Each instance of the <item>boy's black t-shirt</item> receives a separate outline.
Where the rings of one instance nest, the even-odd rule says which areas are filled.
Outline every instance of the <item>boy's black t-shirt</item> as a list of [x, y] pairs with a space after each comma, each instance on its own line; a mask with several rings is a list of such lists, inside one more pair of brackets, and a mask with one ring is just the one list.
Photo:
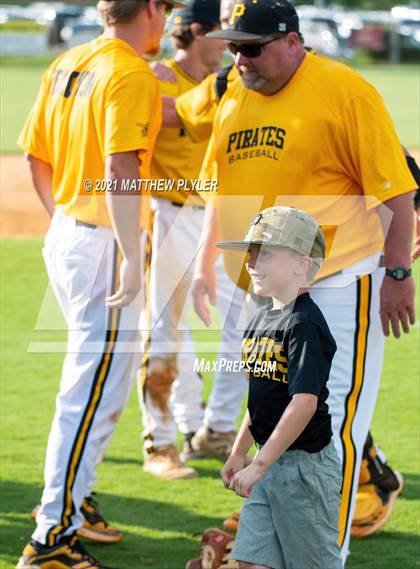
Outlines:
[[251, 421], [250, 431], [257, 443], [264, 444], [270, 436], [293, 396], [298, 393], [309, 393], [318, 396], [317, 410], [302, 433], [289, 448], [317, 452], [329, 443], [332, 437], [331, 418], [326, 401], [329, 394], [326, 386], [336, 345], [323, 315], [308, 293], [298, 295], [296, 300], [280, 310], [272, 310], [271, 306], [260, 311], [251, 322], [245, 332], [243, 342], [243, 359], [250, 378], [248, 405]]

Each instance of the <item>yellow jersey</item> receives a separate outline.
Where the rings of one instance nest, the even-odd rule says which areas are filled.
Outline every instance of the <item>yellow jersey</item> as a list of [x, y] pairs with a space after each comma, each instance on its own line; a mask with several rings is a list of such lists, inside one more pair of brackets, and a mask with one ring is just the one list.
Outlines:
[[[158, 82], [148, 65], [129, 44], [122, 40], [102, 36], [88, 43], [71, 49], [61, 55], [53, 62], [44, 75], [38, 97], [28, 117], [18, 142], [23, 150], [50, 164], [53, 170], [53, 192], [56, 208], [65, 214], [87, 223], [107, 226], [111, 225], [106, 205], [105, 192], [107, 185], [104, 181], [105, 160], [108, 155], [121, 152], [138, 151], [141, 162], [139, 169], [139, 178], [150, 178], [149, 166], [154, 143], [161, 124], [161, 101]], [[149, 197], [145, 195], [142, 199], [140, 226], [147, 227]]]
[[[277, 204], [297, 207], [314, 216], [324, 229], [327, 246], [327, 257], [318, 278], [325, 277], [383, 250], [384, 238], [377, 206], [396, 196], [413, 190], [416, 186], [407, 166], [403, 150], [382, 99], [376, 90], [355, 71], [335, 61], [308, 53], [294, 76], [282, 90], [271, 96], [265, 96], [245, 88], [240, 78], [234, 81], [220, 102], [215, 119], [213, 132], [203, 166], [202, 176], [218, 178], [218, 193], [205, 195], [217, 208], [221, 240], [242, 239], [251, 221], [260, 210]], [[225, 255], [225, 267], [236, 282], [243, 276], [243, 256], [228, 251]]]
[[[199, 142], [209, 139], [212, 132], [213, 122], [220, 99], [218, 93], [216, 84], [217, 80], [217, 73], [212, 73], [197, 86], [177, 98], [176, 103], [176, 111], [183, 123], [184, 127], [194, 141]], [[237, 68], [232, 66], [226, 76], [226, 90], [230, 88], [231, 82], [239, 76]]]
[[[198, 177], [211, 132], [207, 136], [204, 140], [197, 143], [193, 140], [188, 131], [184, 128], [162, 128], [158, 135], [151, 163], [151, 177], [166, 180], [168, 184], [163, 184], [161, 190], [157, 189], [152, 191], [152, 195], [159, 198], [166, 199], [174, 203], [183, 204], [187, 199], [190, 205], [204, 206], [204, 202], [197, 191], [199, 182]], [[185, 72], [175, 60], [167, 60], [163, 64], [173, 71], [177, 79], [176, 83], [160, 81], [161, 94], [175, 98], [198, 87], [199, 82]], [[178, 180], [185, 182], [179, 185]]]

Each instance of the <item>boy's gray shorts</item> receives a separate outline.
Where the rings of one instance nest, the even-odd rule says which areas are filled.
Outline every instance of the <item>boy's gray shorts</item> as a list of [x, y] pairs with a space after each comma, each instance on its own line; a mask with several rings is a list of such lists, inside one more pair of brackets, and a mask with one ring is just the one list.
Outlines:
[[273, 569], [342, 569], [338, 539], [339, 506], [341, 498], [342, 469], [334, 444], [331, 442], [317, 454], [299, 450], [286, 451], [254, 487], [251, 496], [245, 500], [241, 513], [239, 527], [232, 554], [233, 559], [250, 563], [264, 565]]

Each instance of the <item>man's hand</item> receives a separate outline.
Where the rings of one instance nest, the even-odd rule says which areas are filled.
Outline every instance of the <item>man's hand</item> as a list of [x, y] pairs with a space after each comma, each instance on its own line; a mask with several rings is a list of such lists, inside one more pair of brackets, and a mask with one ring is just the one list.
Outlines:
[[234, 491], [238, 495], [246, 498], [251, 495], [253, 487], [258, 480], [260, 480], [265, 473], [265, 470], [261, 468], [262, 467], [253, 461], [250, 465], [236, 473], [230, 483], [229, 488]]
[[236, 473], [243, 469], [245, 465], [246, 461], [246, 455], [230, 455], [223, 467], [221, 471], [221, 475], [223, 483], [225, 488], [229, 488], [231, 482]]
[[394, 337], [400, 338], [400, 323], [404, 332], [408, 333], [410, 329], [409, 324], [414, 325], [415, 321], [414, 296], [415, 290], [415, 285], [412, 277], [408, 277], [402, 281], [397, 281], [385, 275], [380, 293], [380, 313], [383, 331], [385, 336], [389, 336], [389, 326], [390, 324]]
[[162, 63], [158, 62], [155, 62], [150, 65], [153, 71], [155, 76], [160, 80], [166, 82], [174, 83], [174, 84], [178, 83], [178, 79], [174, 71]]
[[119, 287], [115, 294], [105, 299], [106, 307], [110, 309], [120, 309], [130, 304], [136, 297], [140, 290], [142, 282], [140, 270], [140, 260], [139, 257], [131, 259], [123, 259], [120, 268], [120, 280]]
[[216, 292], [217, 280], [216, 272], [213, 266], [207, 266], [195, 275], [192, 284], [192, 294], [195, 311], [204, 324], [208, 327], [211, 325], [211, 313], [206, 301], [206, 295], [211, 303], [215, 307], [217, 300]]

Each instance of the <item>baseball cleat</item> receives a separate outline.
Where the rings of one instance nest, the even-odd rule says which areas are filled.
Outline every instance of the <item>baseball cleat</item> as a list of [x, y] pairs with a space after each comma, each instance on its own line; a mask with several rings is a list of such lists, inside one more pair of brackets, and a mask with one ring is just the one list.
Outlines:
[[180, 454], [180, 457], [183, 462], [185, 462], [189, 460], [206, 458], [206, 456], [203, 452], [194, 450], [192, 443], [192, 439], [196, 433], [193, 432], [185, 434], [184, 438], [184, 442], [182, 450]]
[[104, 543], [115, 543], [120, 542], [123, 536], [122, 532], [115, 527], [107, 523], [99, 508], [98, 504], [94, 498], [91, 496], [84, 499], [81, 507], [81, 511], [85, 519], [83, 526], [77, 530], [77, 535], [90, 541]]
[[239, 525], [240, 513], [240, 509], [233, 511], [230, 518], [224, 520], [223, 524], [223, 528], [227, 531], [234, 533], [236, 533]]
[[163, 445], [158, 447], [153, 447], [147, 451], [144, 462], [143, 470], [148, 473], [167, 480], [171, 480], [190, 479], [198, 476], [198, 472], [194, 469], [185, 465], [180, 458], [177, 450], [174, 445]]
[[359, 477], [359, 484], [356, 497], [356, 505], [352, 523], [351, 536], [357, 538], [369, 536], [379, 531], [387, 522], [392, 512], [396, 498], [401, 494], [404, 484], [402, 475], [394, 470], [387, 464], [386, 459], [378, 446], [374, 444], [372, 436], [369, 431], [363, 450], [363, 457]]
[[58, 544], [52, 547], [47, 547], [34, 541], [27, 544], [15, 569], [113, 569], [102, 564], [88, 553], [77, 539], [71, 536], [62, 538]]
[[235, 539], [230, 535], [216, 528], [206, 530], [203, 534], [200, 549], [200, 557], [190, 560], [187, 564], [185, 569], [238, 569], [239, 565], [237, 561], [232, 560], [231, 555], [232, 547]]
[[356, 507], [351, 529], [351, 536], [354, 538], [360, 538], [368, 536], [378, 532], [388, 521], [392, 513], [396, 499], [402, 492], [404, 484], [402, 475], [398, 472], [392, 471], [398, 482], [398, 487], [394, 490], [390, 491], [379, 487], [374, 484], [366, 484], [359, 487], [356, 499]]
[[[84, 499], [81, 507], [81, 511], [84, 517], [84, 523], [82, 527], [77, 530], [77, 536], [84, 539], [94, 542], [105, 543], [115, 543], [120, 542], [123, 536], [122, 532], [113, 526], [107, 523], [99, 508], [98, 504], [94, 498], [91, 496]], [[40, 506], [38, 505], [31, 513], [32, 519], [36, 521], [36, 516]]]
[[225, 463], [231, 452], [236, 436], [236, 431], [221, 432], [215, 431], [209, 427], [203, 426], [199, 430], [191, 440], [191, 444], [194, 451], [211, 458], [215, 458]]

